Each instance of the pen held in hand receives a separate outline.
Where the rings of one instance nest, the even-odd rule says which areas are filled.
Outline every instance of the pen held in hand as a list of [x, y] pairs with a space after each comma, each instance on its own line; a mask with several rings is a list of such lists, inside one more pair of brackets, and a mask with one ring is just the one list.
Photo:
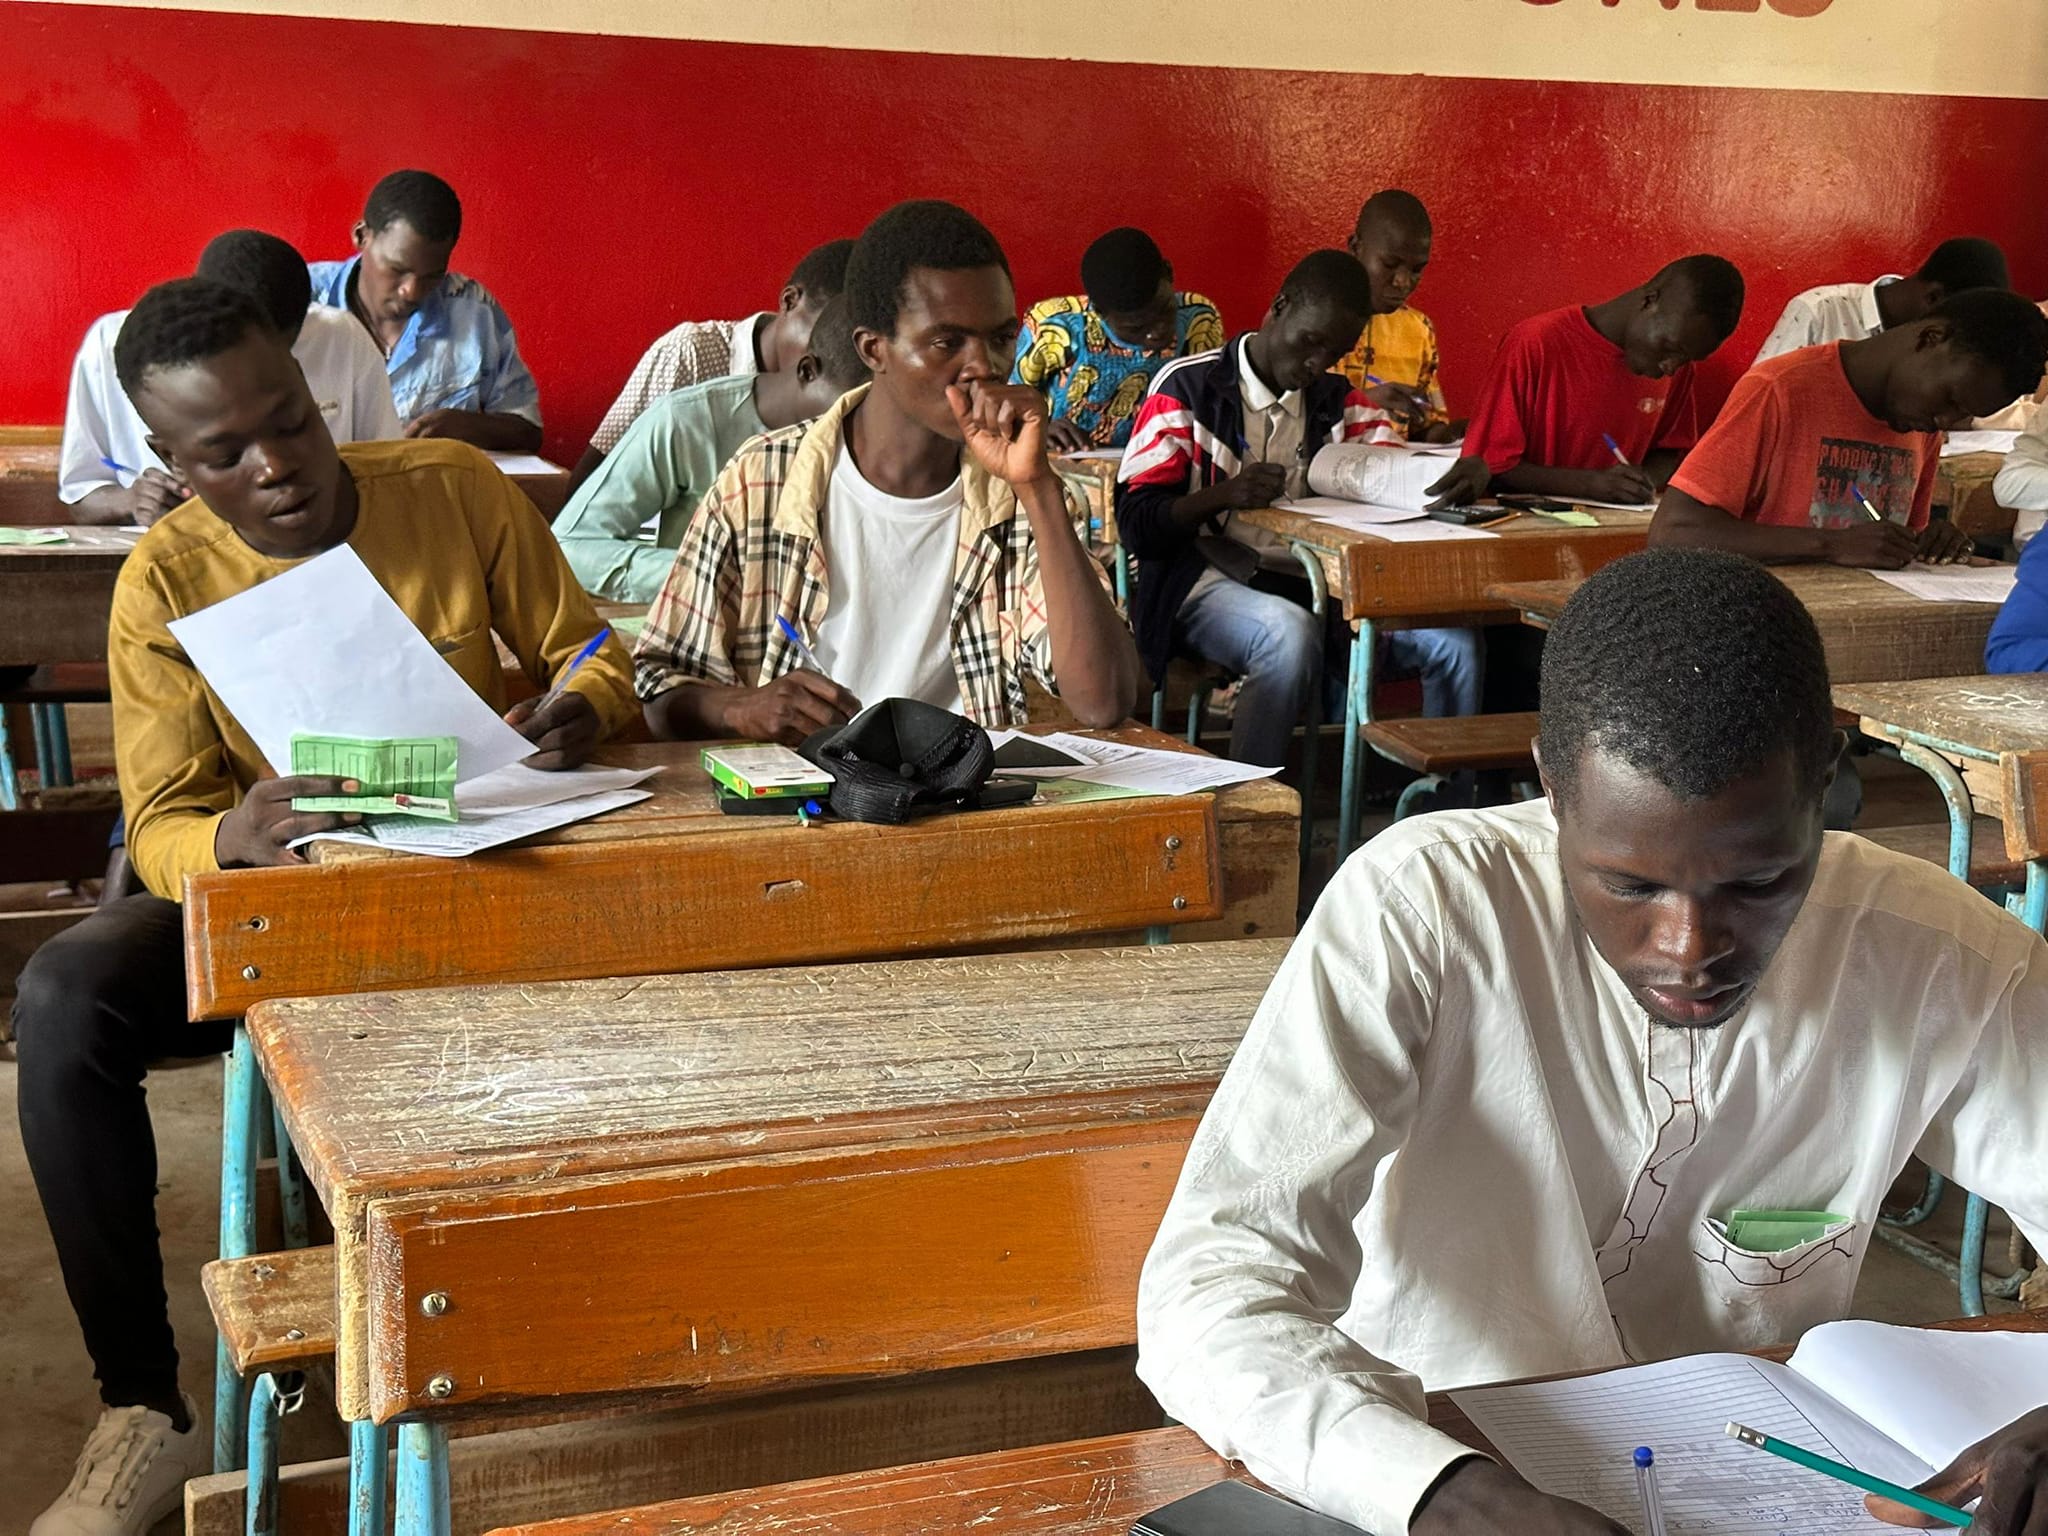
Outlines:
[[1874, 522], [1885, 522], [1885, 516], [1869, 499], [1859, 484], [1851, 484], [1851, 495], [1860, 510]]
[[609, 626], [605, 626], [588, 642], [556, 677], [550, 686], [535, 705], [534, 710], [536, 714], [554, 701], [564, 692], [569, 681], [578, 668], [597, 651], [611, 632]]
[[1610, 451], [1620, 467], [1634, 467], [1631, 461], [1622, 450], [1617, 441], [1611, 434], [1604, 432], [1601, 435], [1604, 443]]
[[1389, 387], [1404, 395], [1420, 410], [1426, 413], [1430, 406], [1429, 400], [1420, 392], [1407, 386], [1391, 382], [1371, 373], [1362, 375], [1367, 383], [1376, 387]]

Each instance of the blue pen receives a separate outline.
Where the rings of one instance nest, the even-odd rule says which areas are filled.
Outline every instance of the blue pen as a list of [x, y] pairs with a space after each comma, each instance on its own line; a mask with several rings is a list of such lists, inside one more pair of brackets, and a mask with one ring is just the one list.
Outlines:
[[1631, 462], [1621, 449], [1616, 440], [1611, 434], [1603, 432], [1601, 435], [1604, 443], [1609, 449], [1620, 466], [1627, 467], [1632, 467]]
[[1886, 521], [1884, 514], [1875, 507], [1866, 495], [1860, 485], [1852, 484], [1850, 493], [1861, 510], [1876, 523]]
[[804, 665], [809, 669], [830, 680], [830, 674], [818, 660], [792, 623], [779, 613], [775, 619], [781, 631]]
[[105, 467], [118, 473], [125, 474], [138, 474], [140, 472], [108, 457], [102, 457], [99, 462]]
[[1363, 375], [1366, 382], [1375, 386], [1396, 388], [1418, 406], [1426, 408], [1429, 403], [1425, 396], [1420, 392], [1404, 385], [1394, 384], [1374, 374], [1368, 373]]
[[563, 692], [569, 679], [582, 664], [597, 651], [610, 634], [610, 629], [608, 625], [600, 630], [558, 675], [552, 684], [535, 706], [536, 713], [550, 704]]
[[1640, 1446], [1634, 1449], [1632, 1457], [1640, 1500], [1643, 1508], [1645, 1524], [1643, 1536], [1666, 1536], [1666, 1526], [1652, 1448]]

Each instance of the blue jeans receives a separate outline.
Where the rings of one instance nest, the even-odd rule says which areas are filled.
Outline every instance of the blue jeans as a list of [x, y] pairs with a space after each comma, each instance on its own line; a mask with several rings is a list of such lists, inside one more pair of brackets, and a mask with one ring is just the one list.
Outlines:
[[[1303, 604], [1281, 594], [1222, 578], [1202, 584], [1183, 604], [1177, 619], [1178, 637], [1186, 649], [1242, 678], [1235, 706], [1229, 755], [1236, 760], [1263, 766], [1284, 765], [1291, 735], [1306, 701], [1313, 664], [1324, 652], [1324, 638], [1317, 620]], [[1421, 675], [1426, 716], [1469, 715], [1480, 711], [1483, 679], [1483, 635], [1472, 628], [1391, 631], [1381, 637], [1381, 661], [1397, 675]], [[1333, 617], [1325, 683], [1326, 719], [1343, 719], [1343, 687], [1348, 665], [1348, 625]]]

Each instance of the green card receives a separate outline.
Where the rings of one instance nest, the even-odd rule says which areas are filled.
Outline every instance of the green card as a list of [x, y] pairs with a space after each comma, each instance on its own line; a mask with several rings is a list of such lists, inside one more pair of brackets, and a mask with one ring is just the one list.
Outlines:
[[1557, 512], [1546, 512], [1541, 515], [1561, 524], [1577, 527], [1601, 527], [1599, 520], [1591, 514], [1581, 510], [1575, 509]]
[[1725, 1224], [1727, 1240], [1737, 1247], [1753, 1253], [1780, 1252], [1821, 1238], [1832, 1228], [1848, 1225], [1849, 1218], [1828, 1212], [1798, 1211], [1738, 1210], [1730, 1215]]
[[9, 526], [0, 526], [0, 545], [29, 546], [64, 544], [69, 542], [68, 535], [61, 530], [48, 528], [25, 528]]
[[400, 814], [443, 822], [458, 820], [454, 802], [458, 741], [452, 737], [406, 738], [364, 738], [295, 732], [291, 740], [291, 774], [328, 776], [359, 781], [363, 793], [352, 796], [295, 797], [292, 803], [295, 810], [384, 815]]

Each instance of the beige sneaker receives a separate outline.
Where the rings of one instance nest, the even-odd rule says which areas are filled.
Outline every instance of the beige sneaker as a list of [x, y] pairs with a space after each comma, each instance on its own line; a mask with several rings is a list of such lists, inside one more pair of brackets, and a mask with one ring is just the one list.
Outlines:
[[184, 1399], [193, 1427], [182, 1435], [175, 1432], [167, 1415], [141, 1406], [104, 1409], [79, 1458], [73, 1478], [63, 1494], [29, 1528], [29, 1536], [144, 1536], [156, 1522], [180, 1509], [185, 1481], [210, 1469], [210, 1451], [195, 1404], [188, 1394]]

